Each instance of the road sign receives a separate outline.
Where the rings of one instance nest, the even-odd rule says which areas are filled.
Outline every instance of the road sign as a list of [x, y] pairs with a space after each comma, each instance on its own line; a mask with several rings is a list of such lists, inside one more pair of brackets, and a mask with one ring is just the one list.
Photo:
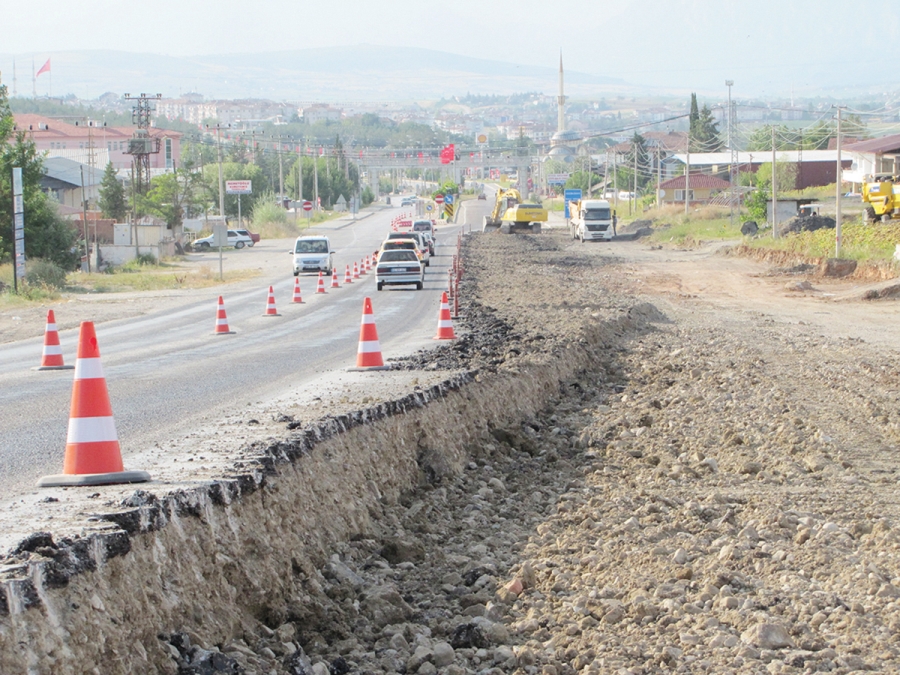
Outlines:
[[429, 212], [433, 210], [433, 206], [431, 204], [427, 204], [425, 207], [426, 211], [430, 211]]
[[567, 181], [570, 175], [569, 173], [553, 173], [547, 175], [547, 183], [550, 185], [564, 185]]
[[565, 213], [564, 215], [566, 219], [570, 218], [569, 209], [569, 201], [576, 201], [582, 198], [582, 189], [565, 189], [564, 192], [564, 197]]
[[449, 194], [445, 195], [443, 200], [445, 204], [450, 205], [454, 204], [454, 195], [452, 194]]
[[439, 194], [434, 197], [434, 199], [435, 203], [439, 205], [443, 204], [444, 202], [444, 196], [440, 194]]
[[304, 200], [302, 206], [303, 210], [307, 212], [311, 211], [313, 207], [311, 202], [307, 200]]
[[226, 194], [236, 194], [240, 195], [247, 194], [252, 194], [252, 180], [231, 180], [225, 181], [226, 189]]

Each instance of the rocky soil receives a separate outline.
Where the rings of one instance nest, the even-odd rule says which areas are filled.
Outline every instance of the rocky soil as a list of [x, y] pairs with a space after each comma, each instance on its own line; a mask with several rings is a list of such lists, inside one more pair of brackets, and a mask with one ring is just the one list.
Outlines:
[[225, 645], [204, 645], [188, 631], [161, 634], [180, 673], [481, 673], [835, 673], [900, 671], [900, 514], [897, 500], [898, 382], [895, 353], [859, 341], [819, 336], [809, 325], [780, 323], [758, 312], [720, 311], [696, 298], [672, 299], [640, 295], [640, 285], [623, 277], [620, 263], [553, 233], [539, 236], [474, 235], [466, 245], [466, 319], [457, 324], [466, 337], [402, 364], [432, 370], [471, 368], [481, 375], [518, 372], [529, 355], [551, 356], [569, 348], [593, 350], [596, 365], [548, 394], [546, 411], [511, 428], [499, 429], [471, 450], [469, 468], [457, 477], [426, 485], [386, 511], [375, 532], [362, 533], [338, 547], [321, 570], [301, 576], [302, 591], [285, 615], [271, 616]]

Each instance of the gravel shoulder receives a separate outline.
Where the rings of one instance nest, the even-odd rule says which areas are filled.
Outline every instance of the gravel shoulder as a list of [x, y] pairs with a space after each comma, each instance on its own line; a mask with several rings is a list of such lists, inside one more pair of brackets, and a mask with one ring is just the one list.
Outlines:
[[[569, 350], [589, 350], [595, 363], [548, 394], [546, 410], [510, 428], [497, 429], [470, 450], [471, 461], [462, 475], [422, 485], [396, 504], [384, 504], [375, 528], [337, 546], [323, 568], [297, 579], [295, 601], [289, 614], [264, 618], [224, 645], [203, 644], [202, 636], [179, 632], [165, 636], [180, 672], [206, 672], [200, 665], [227, 662], [228, 672], [325, 673], [561, 674], [897, 672], [900, 668], [900, 538], [896, 475], [900, 414], [897, 410], [897, 338], [880, 325], [896, 325], [895, 303], [858, 301], [852, 283], [812, 281], [818, 292], [795, 293], [763, 264], [724, 257], [712, 249], [689, 252], [654, 250], [641, 241], [601, 246], [577, 245], [558, 231], [536, 236], [471, 235], [465, 243], [464, 318], [458, 325], [460, 340], [405, 359], [408, 377], [469, 370], [481, 377], [522, 377], [530, 363], [551, 361]], [[333, 392], [323, 414], [359, 407], [358, 382], [349, 380]], [[276, 438], [284, 418], [264, 430]], [[225, 436], [214, 443], [224, 449], [234, 441]]]

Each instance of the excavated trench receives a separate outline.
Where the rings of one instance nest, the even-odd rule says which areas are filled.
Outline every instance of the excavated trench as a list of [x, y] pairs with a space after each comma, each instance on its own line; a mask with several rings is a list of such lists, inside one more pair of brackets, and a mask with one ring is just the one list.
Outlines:
[[[554, 409], [571, 407], [599, 390], [620, 391], [622, 372], [615, 362], [625, 340], [664, 318], [651, 306], [616, 300], [538, 297], [518, 314], [508, 304], [553, 276], [577, 275], [590, 262], [563, 254], [549, 238], [477, 236], [466, 244], [465, 316], [457, 343], [415, 355], [397, 367], [455, 372], [437, 386], [284, 433], [283, 439], [257, 448], [256, 457], [214, 482], [164, 495], [138, 490], [114, 511], [102, 515], [109, 529], [78, 538], [55, 539], [51, 533], [35, 533], [7, 555], [0, 568], [0, 673], [260, 673], [429, 672], [430, 667], [452, 666], [432, 649], [427, 665], [389, 660], [404, 643], [411, 653], [431, 622], [454, 615], [398, 593], [396, 575], [428, 574], [428, 561], [445, 555], [450, 542], [428, 524], [442, 521], [454, 531], [461, 588], [469, 587], [472, 594], [455, 609], [473, 620], [443, 627], [449, 647], [477, 654], [480, 646], [503, 644], [503, 626], [486, 620], [496, 599], [494, 578], [507, 573], [520, 543], [538, 523], [525, 523], [502, 560], [482, 561], [484, 545], [465, 536], [484, 514], [479, 490], [504, 491], [511, 503], [538, 494], [550, 501], [578, 477], [585, 447], [578, 430], [557, 427]], [[347, 641], [351, 636], [370, 645], [381, 666], [367, 669], [352, 660]], [[476, 490], [449, 504], [448, 496], [467, 475], [479, 481]], [[491, 476], [499, 464], [513, 477], [520, 463], [522, 482]], [[402, 519], [423, 510], [431, 514], [412, 529]], [[528, 269], [497, 269], [529, 255]], [[343, 554], [359, 559], [359, 574], [340, 561]], [[496, 527], [500, 540], [510, 533]]]

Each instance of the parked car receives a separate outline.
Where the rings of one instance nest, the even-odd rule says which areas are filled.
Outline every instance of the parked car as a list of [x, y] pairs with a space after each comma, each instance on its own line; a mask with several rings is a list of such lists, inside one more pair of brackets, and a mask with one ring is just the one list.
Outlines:
[[[227, 246], [240, 249], [246, 246], [253, 246], [253, 239], [247, 234], [241, 234], [242, 231], [232, 230], [227, 230]], [[192, 249], [208, 249], [214, 245], [214, 234], [209, 236], [195, 240], [192, 244]]]
[[415, 241], [420, 254], [420, 258], [426, 266], [430, 265], [431, 248], [426, 240], [424, 233], [411, 230], [406, 230], [402, 231], [389, 233], [386, 241], [397, 240], [405, 240], [410, 239]]
[[240, 234], [243, 234], [251, 238], [252, 242], [249, 246], [252, 246], [260, 241], [261, 236], [257, 233], [250, 232], [249, 230], [243, 229], [234, 230]]
[[293, 273], [296, 277], [302, 272], [322, 272], [327, 275], [331, 275], [334, 268], [334, 255], [335, 251], [331, 246], [330, 239], [326, 236], [300, 236], [295, 241], [294, 247], [289, 251], [293, 256]]
[[[424, 283], [424, 267], [419, 260], [415, 250], [400, 248], [384, 250], [380, 253], [376, 265], [376, 278], [377, 290], [381, 291], [385, 285], [397, 285], [414, 284], [417, 290], [422, 290]], [[388, 242], [394, 244], [400, 242]]]
[[479, 193], [477, 197], [478, 200], [486, 200], [486, 194], [482, 192], [483, 193]]

